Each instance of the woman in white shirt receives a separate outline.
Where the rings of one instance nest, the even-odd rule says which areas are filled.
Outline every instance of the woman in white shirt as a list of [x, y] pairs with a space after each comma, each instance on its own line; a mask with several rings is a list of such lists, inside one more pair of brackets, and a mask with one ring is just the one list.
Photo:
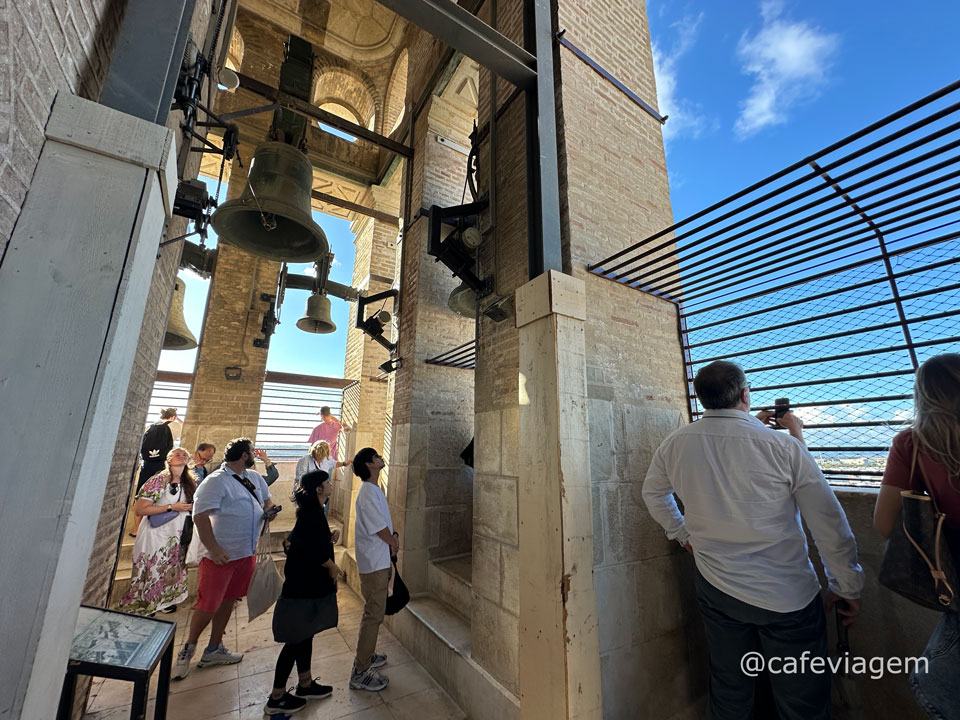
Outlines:
[[[332, 458], [329, 443], [323, 440], [318, 440], [311, 445], [308, 454], [301, 457], [296, 466], [294, 488], [295, 492], [303, 475], [309, 472], [320, 470], [326, 473], [332, 480], [334, 469], [350, 465], [352, 459], [344, 462], [338, 462]], [[324, 514], [328, 514], [330, 501], [328, 497], [324, 505]]]

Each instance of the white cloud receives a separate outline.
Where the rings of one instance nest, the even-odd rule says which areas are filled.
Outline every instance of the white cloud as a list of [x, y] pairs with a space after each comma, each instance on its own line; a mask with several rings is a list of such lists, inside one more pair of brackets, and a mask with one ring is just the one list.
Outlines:
[[689, 15], [669, 26], [676, 34], [675, 43], [666, 51], [658, 40], [654, 40], [652, 46], [659, 110], [662, 115], [668, 115], [669, 119], [663, 127], [664, 140], [668, 141], [682, 134], [696, 138], [700, 136], [707, 126], [707, 120], [699, 106], [679, 96], [677, 86], [678, 62], [694, 45], [700, 23], [704, 17], [702, 12], [695, 17]]
[[800, 102], [815, 98], [826, 81], [833, 56], [839, 44], [839, 35], [824, 32], [807, 22], [786, 20], [783, 16], [783, 4], [775, 0], [769, 0], [761, 4], [762, 27], [754, 36], [744, 33], [739, 42], [738, 55], [742, 64], [742, 72], [754, 76], [754, 83], [747, 98], [741, 103], [741, 113], [735, 125], [736, 132], [743, 139], [766, 127], [787, 122], [789, 110]]

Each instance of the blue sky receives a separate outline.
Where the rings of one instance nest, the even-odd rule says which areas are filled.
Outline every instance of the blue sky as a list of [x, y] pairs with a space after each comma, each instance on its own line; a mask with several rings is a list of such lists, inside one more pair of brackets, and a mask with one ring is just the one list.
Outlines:
[[[354, 321], [349, 312], [350, 306], [344, 301], [331, 296], [331, 316], [337, 328], [334, 333], [319, 335], [303, 332], [296, 327], [296, 321], [303, 315], [309, 293], [302, 290], [287, 290], [285, 301], [280, 311], [281, 321], [271, 339], [268, 357], [268, 370], [334, 377], [343, 377], [347, 327]], [[354, 237], [346, 220], [315, 212], [312, 216], [324, 231], [331, 249], [335, 256], [329, 278], [345, 285], [351, 285], [355, 249], [353, 243]], [[196, 337], [200, 338], [203, 316], [210, 282], [187, 270], [181, 270], [179, 275], [186, 280], [184, 312], [186, 322]], [[162, 351], [158, 369], [190, 373], [194, 372], [197, 350], [187, 351]], [[306, 264], [290, 264], [290, 273], [304, 274], [313, 266]], [[215, 247], [217, 242], [216, 234], [211, 227], [208, 236], [207, 247]], [[216, 180], [204, 179], [211, 194], [216, 192]], [[198, 242], [195, 235], [189, 241]], [[220, 195], [225, 193], [225, 182]]]
[[688, 2], [649, 0], [647, 7], [653, 42], [661, 113], [671, 115], [664, 129], [674, 215], [678, 220], [859, 129], [960, 77], [957, 30], [960, 25], [960, 3], [932, 0], [915, 3], [887, 0], [868, 2], [809, 0], [802, 2]]

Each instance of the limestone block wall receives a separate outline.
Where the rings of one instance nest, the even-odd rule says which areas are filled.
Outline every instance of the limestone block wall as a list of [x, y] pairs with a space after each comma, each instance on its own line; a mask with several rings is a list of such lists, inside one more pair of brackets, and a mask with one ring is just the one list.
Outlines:
[[44, 129], [53, 99], [57, 91], [62, 90], [93, 100], [98, 99], [119, 28], [123, 4], [110, 0], [69, 0], [53, 3], [36, 0], [23, 0], [0, 4], [0, 255], [6, 247], [32, 177], [44, 139]]
[[[587, 280], [586, 348], [595, 571], [604, 717], [621, 718], [626, 708], [637, 708], [637, 717], [662, 719], [695, 716], [706, 690], [704, 642], [692, 590], [693, 560], [669, 543], [647, 513], [641, 498], [642, 481], [653, 452], [666, 434], [689, 419], [675, 307], [670, 304], [587, 274], [584, 267], [670, 224], [672, 217], [661, 132], [658, 123], [567, 50], [559, 48], [562, 103], [561, 148], [566, 241], [565, 247], [573, 274]], [[568, 28], [567, 37], [652, 105], [656, 97], [647, 18], [642, 4], [576, 3], [560, 1], [557, 25]]]

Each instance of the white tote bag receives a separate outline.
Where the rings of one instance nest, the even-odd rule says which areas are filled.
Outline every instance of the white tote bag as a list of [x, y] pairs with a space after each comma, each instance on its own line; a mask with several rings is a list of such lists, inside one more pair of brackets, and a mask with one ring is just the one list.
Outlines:
[[248, 589], [247, 596], [248, 618], [252, 620], [265, 612], [276, 602], [280, 595], [283, 581], [277, 569], [270, 552], [270, 543], [269, 524], [265, 524], [264, 530], [258, 542], [256, 565]]

